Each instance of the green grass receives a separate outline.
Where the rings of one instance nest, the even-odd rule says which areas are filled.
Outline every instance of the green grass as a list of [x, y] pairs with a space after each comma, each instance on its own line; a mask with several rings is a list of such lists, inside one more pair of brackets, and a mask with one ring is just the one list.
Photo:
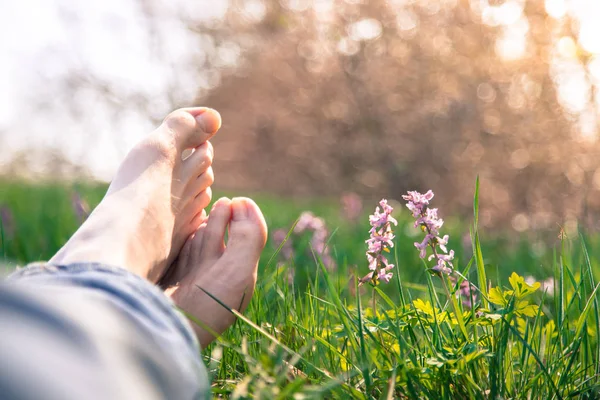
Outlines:
[[[391, 284], [358, 287], [356, 279], [367, 272], [364, 241], [368, 236], [367, 216], [377, 203], [367, 204], [364, 215], [357, 224], [343, 220], [337, 199], [294, 201], [266, 196], [254, 196], [265, 214], [270, 230], [291, 228], [301, 212], [308, 209], [328, 222], [330, 251], [337, 268], [327, 268], [311, 249], [308, 235], [289, 234], [295, 256], [287, 260], [277, 253], [277, 244], [269, 241], [261, 259], [257, 291], [248, 309], [230, 330], [202, 353], [213, 379], [214, 396], [238, 398], [430, 398], [434, 399], [543, 398], [552, 399], [599, 398], [600, 346], [598, 340], [600, 313], [597, 296], [599, 284], [600, 235], [594, 232], [556, 239], [558, 233], [521, 235], [483, 232], [476, 224], [478, 209], [485, 210], [485, 204], [479, 205], [476, 197], [474, 218], [470, 221], [444, 215], [443, 199], [435, 198], [433, 204], [447, 221], [441, 231], [451, 235], [449, 247], [457, 251], [456, 267], [479, 288], [475, 310], [465, 308], [453, 295], [456, 288], [448, 281], [429, 273], [412, 243], [421, 239], [421, 233], [412, 227], [411, 217], [401, 204], [396, 205], [398, 221], [394, 251], [396, 266]], [[93, 206], [99, 202], [106, 187], [99, 185], [36, 185], [6, 181], [0, 183], [0, 211], [4, 222], [0, 228], [0, 254], [10, 266], [49, 258], [80, 224], [69, 199], [74, 189]], [[533, 275], [540, 281], [552, 276], [555, 280], [553, 295], [523, 281], [522, 276]], [[548, 246], [545, 252], [539, 251], [542, 239]], [[290, 281], [289, 270], [296, 272]]]

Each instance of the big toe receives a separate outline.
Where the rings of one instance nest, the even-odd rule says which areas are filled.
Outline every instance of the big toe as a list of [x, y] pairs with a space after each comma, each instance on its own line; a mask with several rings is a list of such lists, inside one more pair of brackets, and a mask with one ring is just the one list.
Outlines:
[[248, 198], [233, 198], [231, 202], [232, 216], [229, 227], [229, 236], [224, 256], [226, 258], [232, 258], [245, 260], [244, 264], [247, 264], [249, 268], [255, 269], [261, 253], [265, 245], [267, 237], [267, 226], [264, 217], [257, 204], [252, 200]]
[[204, 143], [217, 132], [221, 125], [221, 115], [215, 110], [204, 107], [195, 107], [193, 108], [184, 108], [171, 112], [165, 119], [162, 126], [174, 134], [174, 137], [177, 148], [181, 152], [186, 149], [198, 147]]

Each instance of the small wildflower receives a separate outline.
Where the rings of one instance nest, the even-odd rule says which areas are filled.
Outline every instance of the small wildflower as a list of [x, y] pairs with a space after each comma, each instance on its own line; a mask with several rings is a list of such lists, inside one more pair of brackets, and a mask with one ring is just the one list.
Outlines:
[[525, 277], [524, 276], [524, 281], [529, 285], [533, 285], [536, 281], [535, 277], [534, 277], [530, 275]]
[[90, 213], [90, 208], [87, 202], [81, 196], [77, 191], [73, 191], [71, 195], [71, 203], [73, 210], [74, 210], [80, 224], [86, 220]]
[[419, 217], [423, 212], [423, 208], [429, 204], [429, 202], [434, 196], [433, 192], [430, 190], [424, 194], [414, 191], [409, 191], [407, 195], [403, 195], [403, 198], [408, 201], [407, 208], [413, 213], [413, 217]]
[[377, 277], [380, 281], [384, 281], [388, 284], [393, 275], [393, 273], [389, 272], [387, 272], [395, 266], [391, 264], [384, 267], [386, 268], [381, 268], [379, 272]]
[[368, 247], [366, 255], [369, 263], [368, 267], [371, 272], [359, 280], [359, 285], [369, 282], [375, 286], [380, 280], [388, 283], [393, 275], [390, 271], [394, 268], [394, 264], [389, 263], [384, 253], [389, 252], [389, 249], [393, 247], [393, 243], [394, 235], [391, 226], [392, 224], [397, 225], [397, 222], [391, 215], [393, 208], [388, 204], [386, 199], [382, 199], [376, 209], [373, 215], [369, 216], [369, 221], [371, 226], [370, 232], [370, 238], [365, 241]]
[[549, 295], [552, 296], [554, 295], [555, 283], [554, 279], [553, 277], [549, 277], [541, 283], [541, 289]]
[[436, 265], [430, 269], [439, 274], [445, 274], [449, 275], [453, 270], [453, 265], [451, 261], [454, 259], [454, 250], [448, 251], [447, 246], [449, 239], [449, 235], [439, 236], [439, 230], [443, 225], [444, 221], [438, 217], [438, 209], [427, 207], [434, 194], [431, 190], [424, 194], [414, 191], [409, 191], [407, 195], [402, 195], [407, 202], [407, 207], [412, 211], [413, 216], [416, 220], [414, 226], [422, 229], [426, 234], [422, 242], [415, 242], [414, 245], [419, 251], [420, 258], [424, 259], [427, 255], [427, 249], [431, 248], [432, 252], [427, 261], [436, 260]]
[[[438, 275], [449, 275], [452, 282], [456, 284], [457, 281], [455, 276], [450, 276], [454, 270], [453, 260], [455, 255], [454, 250], [448, 249], [449, 235], [440, 236], [439, 231], [443, 225], [444, 221], [438, 216], [438, 209], [428, 207], [430, 201], [434, 196], [433, 192], [430, 190], [424, 194], [414, 191], [410, 191], [402, 198], [407, 201], [407, 207], [412, 213], [415, 220], [414, 226], [422, 229], [425, 234], [425, 236], [421, 242], [415, 242], [414, 245], [419, 251], [420, 258], [430, 261], [435, 260], [435, 264], [430, 270]], [[476, 295], [475, 288], [467, 279], [461, 282], [459, 289], [456, 293], [456, 296], [461, 298], [465, 307], [472, 308]], [[427, 258], [427, 251], [429, 247], [432, 252]]]
[[456, 296], [461, 299], [464, 307], [471, 308], [473, 307], [473, 302], [477, 299], [476, 295], [477, 295], [475, 287], [467, 280], [463, 280], [460, 285], [458, 290]]
[[362, 212], [363, 206], [361, 198], [355, 193], [347, 193], [342, 195], [341, 199], [342, 207], [342, 213], [345, 218], [346, 219], [351, 222], [356, 222], [360, 216]]
[[280, 248], [278, 247], [282, 245], [280, 253], [283, 257], [283, 258], [287, 260], [293, 257], [293, 253], [292, 240], [286, 240], [287, 235], [287, 231], [283, 229], [278, 229], [273, 232], [273, 240], [276, 248]]
[[[541, 290], [547, 294], [547, 295], [552, 296], [554, 295], [554, 290], [555, 282], [553, 277], [550, 277], [545, 280], [540, 282], [540, 286]], [[532, 285], [536, 283], [538, 281], [532, 276], [527, 276], [523, 279], [528, 285]]]
[[438, 245], [440, 248], [444, 253], [448, 253], [446, 246], [448, 244], [449, 236], [450, 235], [444, 235], [444, 237], [442, 238], [438, 237], [436, 238], [437, 240]]
[[[282, 260], [278, 262], [277, 267], [280, 268], [284, 267], [288, 262], [294, 255], [292, 243], [292, 238], [288, 236], [288, 232], [283, 229], [277, 229], [272, 233], [273, 243], [276, 249], [277, 248], [281, 247], [280, 253]], [[294, 281], [295, 273], [294, 269], [288, 266], [287, 270], [287, 280], [288, 284], [292, 284]]]
[[454, 259], [454, 252], [455, 251], [451, 250], [447, 255], [436, 253], [438, 254], [433, 254], [429, 256], [428, 261], [430, 261], [435, 258], [436, 258], [438, 262], [436, 266], [432, 268], [435, 272], [441, 272], [447, 274], [451, 274], [453, 265], [450, 261]]
[[300, 216], [293, 232], [297, 235], [306, 231], [312, 231], [312, 236], [310, 242], [311, 247], [315, 253], [319, 256], [324, 265], [330, 270], [336, 269], [335, 262], [331, 256], [327, 244], [327, 239], [329, 234], [324, 219], [317, 217], [311, 212], [305, 210]]
[[426, 253], [427, 247], [428, 247], [430, 242], [435, 236], [428, 234], [427, 233], [425, 237], [421, 243], [415, 242], [414, 245], [416, 248], [420, 250], [420, 258], [423, 259], [426, 257]]
[[14, 235], [15, 227], [14, 218], [13, 214], [8, 206], [0, 206], [0, 223], [4, 232], [4, 235], [10, 238]]
[[314, 219], [317, 218], [312, 212], [306, 211], [302, 212], [295, 227], [294, 228], [294, 233], [301, 233], [308, 229], [312, 230], [313, 224]]

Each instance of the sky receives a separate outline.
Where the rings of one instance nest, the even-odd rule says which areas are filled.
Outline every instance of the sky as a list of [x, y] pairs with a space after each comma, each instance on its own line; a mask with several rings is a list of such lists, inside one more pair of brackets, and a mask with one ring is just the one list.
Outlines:
[[[99, 179], [109, 179], [128, 150], [154, 127], [149, 119], [167, 115], [172, 103], [187, 104], [193, 100], [203, 82], [187, 65], [203, 56], [202, 48], [179, 22], [179, 14], [195, 20], [220, 20], [228, 6], [227, 0], [206, 0], [157, 2], [152, 21], [160, 21], [150, 38], [148, 22], [141, 13], [136, 0], [79, 1], [75, 0], [21, 0], [17, 2], [3, 1], [0, 6], [0, 167], [18, 150], [34, 147], [43, 150], [60, 149], [74, 162], [86, 164]], [[72, 102], [64, 100], [64, 84], [75, 72], [108, 85], [116, 98], [112, 104], [100, 99], [99, 89], [85, 80], [73, 83], [78, 86]], [[132, 96], [139, 96], [149, 100], [150, 115], [142, 115], [133, 107], [119, 103]], [[123, 109], [116, 122], [114, 116], [114, 106]], [[75, 111], [67, 104], [76, 103]], [[155, 43], [154, 49], [147, 43]]]
[[[199, 89], [210, 89], [218, 86], [218, 76], [209, 74], [201, 75], [192, 65], [210, 56], [209, 48], [214, 44], [199, 41], [198, 35], [191, 35], [180, 22], [181, 16], [198, 21], [218, 24], [229, 6], [229, 0], [172, 0], [168, 1], [116, 0], [90, 1], [66, 0], [22, 0], [0, 2], [0, 171], [9, 158], [20, 150], [35, 148], [43, 152], [58, 148], [71, 161], [85, 165], [97, 179], [109, 180], [128, 150], [151, 130], [155, 121], [168, 113], [173, 104], [189, 104], [197, 95]], [[569, 38], [557, 38], [553, 60], [553, 66], [561, 100], [567, 109], [580, 115], [583, 134], [598, 135], [584, 101], [590, 93], [585, 69], [575, 60], [578, 46]], [[483, 0], [471, 0], [472, 8], [480, 14], [484, 23], [503, 27], [503, 34], [498, 41], [496, 50], [506, 58], [519, 58], [527, 48], [523, 42], [529, 28], [522, 15], [524, 0], [508, 0], [500, 4]], [[581, 48], [593, 54], [589, 71], [596, 82], [600, 80], [600, 0], [544, 0], [548, 15], [558, 21], [570, 14], [578, 23], [578, 41]], [[355, 35], [378, 36], [381, 30], [375, 20], [365, 20], [352, 25]], [[248, 12], [256, 17], [265, 10], [260, 0], [246, 0], [243, 4]], [[236, 63], [236, 49], [220, 48], [222, 62]], [[127, 101], [141, 97], [147, 101], [145, 114]], [[154, 5], [146, 17], [140, 8], [141, 3]], [[97, 81], [110, 88], [110, 96], [105, 96]], [[65, 82], [77, 89], [65, 92]], [[390, 0], [391, 3], [410, 3], [410, 0]], [[297, 0], [286, 0], [291, 4], [305, 4]]]

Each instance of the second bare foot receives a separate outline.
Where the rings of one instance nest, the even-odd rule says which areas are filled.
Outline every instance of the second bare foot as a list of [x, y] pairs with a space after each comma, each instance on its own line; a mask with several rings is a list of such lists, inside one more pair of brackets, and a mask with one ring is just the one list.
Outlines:
[[[187, 241], [177, 261], [171, 268], [163, 283], [167, 288], [164, 292], [171, 297], [177, 305], [219, 334], [231, 325], [235, 319], [231, 313], [206, 293], [207, 292], [231, 308], [242, 311], [246, 308], [252, 297], [257, 277], [257, 269], [259, 258], [267, 238], [267, 227], [263, 216], [258, 206], [249, 198], [235, 198], [231, 200], [223, 197], [215, 203], [206, 223], [202, 224], [194, 236]], [[195, 331], [203, 347], [210, 343], [215, 337], [194, 323]], [[228, 243], [224, 243], [225, 234], [228, 229]]]

